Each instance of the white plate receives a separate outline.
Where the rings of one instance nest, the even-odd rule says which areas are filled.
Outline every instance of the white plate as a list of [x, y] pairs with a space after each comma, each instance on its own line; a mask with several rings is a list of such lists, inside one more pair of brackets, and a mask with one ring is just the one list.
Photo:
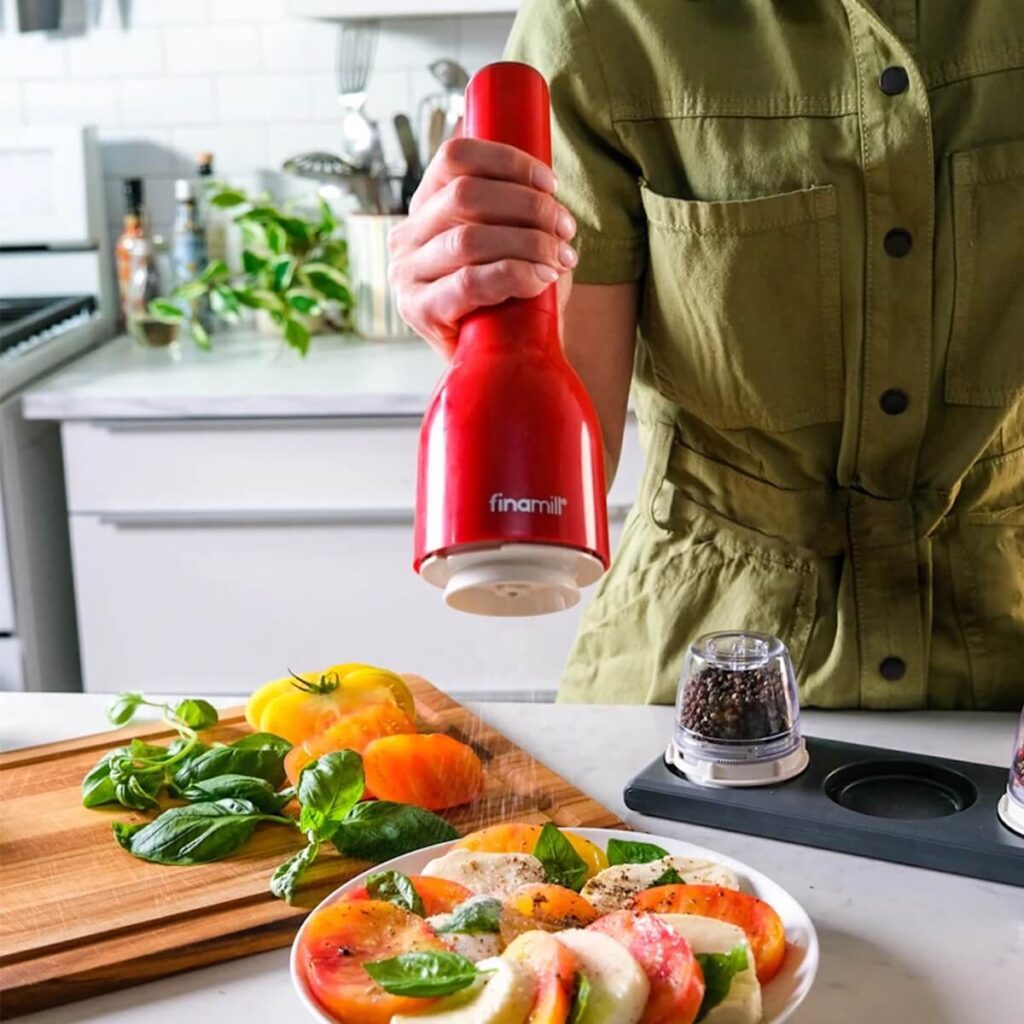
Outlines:
[[[604, 848], [610, 838], [637, 841], [651, 841], [667, 850], [669, 854], [710, 860], [730, 867], [739, 877], [743, 890], [770, 904], [780, 916], [785, 926], [787, 942], [787, 954], [781, 970], [763, 989], [764, 1024], [780, 1024], [790, 1018], [811, 989], [818, 966], [819, 952], [817, 936], [810, 918], [796, 899], [774, 881], [743, 863], [711, 850], [681, 840], [636, 832], [604, 829], [570, 828], [573, 833], [584, 837]], [[420, 873], [429, 861], [447, 852], [454, 844], [450, 842], [429, 847], [392, 859], [365, 872], [339, 888], [318, 905], [313, 913], [365, 881], [368, 875], [381, 870], [396, 870], [409, 875]], [[323, 1024], [336, 1024], [317, 1005], [299, 968], [298, 950], [312, 913], [300, 929], [292, 945], [290, 963], [292, 980], [302, 1002], [313, 1018]]]

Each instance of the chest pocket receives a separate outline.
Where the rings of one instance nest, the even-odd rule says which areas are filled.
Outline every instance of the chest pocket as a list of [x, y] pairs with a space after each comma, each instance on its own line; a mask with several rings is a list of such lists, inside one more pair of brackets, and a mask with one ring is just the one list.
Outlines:
[[1024, 397], [1024, 140], [954, 154], [952, 162], [955, 268], [954, 310], [945, 381], [946, 401], [956, 405], [1005, 407]]
[[742, 201], [706, 202], [667, 198], [644, 187], [642, 195], [648, 222], [649, 267], [641, 323], [642, 332], [650, 341], [651, 360], [661, 393], [713, 426], [726, 429], [755, 428], [783, 431], [841, 419], [843, 380], [836, 199], [831, 186]]

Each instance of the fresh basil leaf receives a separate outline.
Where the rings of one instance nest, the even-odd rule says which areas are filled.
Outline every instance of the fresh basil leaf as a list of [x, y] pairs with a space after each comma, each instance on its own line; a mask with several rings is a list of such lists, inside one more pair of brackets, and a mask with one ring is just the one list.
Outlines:
[[130, 774], [115, 784], [115, 799], [125, 807], [138, 810], [148, 810], [156, 808], [159, 804], [156, 798], [163, 786], [165, 780], [163, 774], [158, 772], [152, 772], [144, 774]]
[[292, 799], [293, 793], [290, 789], [279, 793], [265, 779], [235, 774], [226, 774], [194, 783], [180, 794], [184, 799], [194, 803], [204, 803], [226, 798], [246, 799], [260, 811], [270, 814], [276, 814]]
[[312, 865], [318, 855], [320, 848], [320, 840], [311, 836], [306, 846], [278, 867], [271, 878], [270, 889], [273, 894], [291, 904], [302, 877], [307, 869]]
[[579, 1024], [584, 1019], [588, 1005], [592, 987], [588, 977], [583, 972], [578, 972], [576, 990], [569, 1018], [568, 1024]]
[[394, 904], [422, 917], [426, 917], [423, 901], [409, 877], [398, 871], [391, 870], [371, 874], [366, 881], [366, 889], [372, 899]]
[[749, 962], [746, 944], [740, 944], [727, 953], [696, 954], [696, 958], [702, 969], [705, 985], [705, 994], [696, 1021], [701, 1021], [713, 1009], [726, 999], [735, 975], [747, 969]]
[[329, 837], [339, 852], [345, 855], [379, 862], [428, 846], [459, 838], [457, 830], [443, 818], [418, 807], [378, 800], [358, 803]]
[[393, 958], [364, 964], [364, 968], [373, 980], [389, 994], [424, 998], [445, 996], [466, 988], [474, 983], [482, 974], [472, 961], [456, 953], [448, 952], [417, 951], [399, 955]]
[[137, 858], [167, 865], [188, 865], [206, 863], [222, 859], [237, 851], [251, 836], [258, 821], [263, 817], [254, 805], [244, 800], [222, 799], [214, 802], [170, 808], [144, 826], [130, 830], [115, 826], [115, 836], [120, 845]]
[[203, 730], [211, 727], [217, 723], [219, 719], [218, 713], [215, 707], [207, 701], [199, 699], [187, 699], [181, 701], [174, 709], [174, 716], [189, 727], [195, 730]]
[[197, 757], [187, 760], [175, 773], [173, 783], [179, 791], [183, 792], [196, 783], [228, 774], [251, 776], [264, 779], [276, 789], [285, 778], [284, 757], [290, 747], [286, 741], [270, 734], [252, 734], [230, 745], [210, 748]]
[[675, 868], [670, 867], [647, 887], [649, 889], [667, 885], [678, 884], [685, 884], [684, 879]]
[[543, 827], [533, 850], [533, 855], [540, 861], [546, 872], [549, 881], [578, 892], [582, 887], [586, 877], [587, 869], [586, 864], [563, 833], [553, 823], [547, 822]]
[[102, 757], [84, 778], [81, 785], [83, 806], [90, 808], [102, 805], [116, 800], [115, 785], [111, 778], [111, 764], [114, 759], [125, 756], [127, 748], [121, 747], [110, 751]]
[[304, 833], [312, 831], [319, 837], [327, 837], [357, 803], [366, 789], [361, 756], [350, 749], [327, 753], [304, 767], [298, 780], [297, 793], [301, 806], [299, 825]]
[[642, 842], [614, 839], [609, 840], [607, 850], [608, 861], [610, 866], [625, 864], [636, 864], [647, 863], [661, 859], [669, 855], [667, 851], [656, 845]]
[[124, 748], [128, 757], [134, 762], [142, 761], [148, 764], [156, 764], [167, 760], [172, 748], [147, 743], [137, 738], [131, 741], [128, 747]]
[[238, 749], [267, 749], [276, 751], [283, 757], [291, 750], [292, 744], [284, 738], [268, 732], [249, 733], [230, 745]]
[[129, 692], [118, 695], [110, 705], [107, 712], [108, 719], [113, 726], [123, 726], [130, 722], [139, 706], [145, 699], [143, 694], [139, 692]]
[[445, 923], [435, 928], [436, 932], [446, 934], [479, 934], [499, 932], [503, 906], [500, 900], [486, 896], [477, 896], [466, 901], [455, 908]]

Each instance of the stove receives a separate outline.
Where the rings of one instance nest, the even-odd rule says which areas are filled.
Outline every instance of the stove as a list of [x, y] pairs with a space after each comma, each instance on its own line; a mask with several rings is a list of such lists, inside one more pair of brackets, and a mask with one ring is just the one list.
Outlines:
[[117, 298], [103, 202], [103, 182], [96, 139], [92, 128], [54, 127], [0, 129], [0, 312], [0, 690], [80, 688], [76, 625], [59, 425], [25, 420], [21, 415], [21, 397], [27, 388], [115, 333]]

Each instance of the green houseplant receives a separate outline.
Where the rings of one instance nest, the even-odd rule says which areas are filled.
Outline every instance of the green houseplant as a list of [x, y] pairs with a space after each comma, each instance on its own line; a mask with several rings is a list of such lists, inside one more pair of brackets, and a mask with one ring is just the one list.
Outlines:
[[308, 219], [295, 212], [273, 205], [267, 197], [252, 198], [243, 190], [221, 186], [211, 192], [208, 203], [218, 209], [235, 211], [233, 219], [241, 231], [243, 243], [241, 273], [233, 273], [222, 260], [211, 261], [194, 280], [180, 283], [168, 297], [155, 299], [149, 304], [149, 313], [158, 320], [181, 324], [189, 331], [194, 342], [202, 348], [210, 348], [209, 332], [197, 312], [208, 304], [211, 315], [227, 323], [239, 323], [244, 307], [264, 312], [280, 330], [285, 341], [304, 355], [308, 351], [313, 321], [325, 315], [339, 330], [351, 329], [352, 295], [349, 287], [347, 245], [338, 235], [338, 224], [328, 204], [320, 198], [318, 219]]

